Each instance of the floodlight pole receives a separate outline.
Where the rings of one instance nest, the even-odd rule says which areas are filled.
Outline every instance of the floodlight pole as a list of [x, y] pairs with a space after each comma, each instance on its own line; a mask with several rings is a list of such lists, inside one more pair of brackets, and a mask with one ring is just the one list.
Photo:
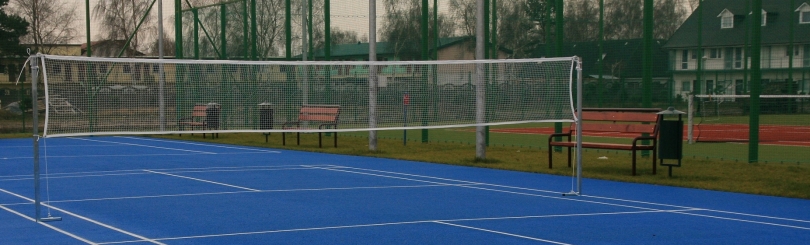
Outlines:
[[[369, 127], [373, 129], [377, 127], [377, 93], [378, 87], [377, 80], [377, 71], [375, 66], [371, 64], [376, 61], [376, 5], [376, 0], [369, 0], [369, 63], [370, 61], [369, 70], [369, 123]], [[369, 151], [377, 151], [377, 131], [371, 130], [369, 133]]]
[[[485, 110], [485, 87], [484, 64], [478, 63], [476, 65], [476, 114], [476, 135], [476, 159], [486, 159], [486, 127], [483, 125], [486, 119]], [[483, 16], [485, 12], [484, 5], [484, 0], [477, 0], [476, 3], [477, 8], [476, 29], [476, 41], [475, 56], [476, 60], [483, 60], [485, 57], [485, 43], [486, 41], [484, 37], [485, 25]]]
[[[166, 129], [165, 100], [164, 95], [165, 80], [164, 75], [164, 64], [159, 62], [159, 74], [158, 72], [159, 80], [159, 115], [160, 131], [165, 131]], [[159, 37], [158, 44], [158, 48], [159, 60], [163, 60], [164, 56], [164, 51], [163, 8], [163, 0], [158, 0], [158, 26], [159, 30], [158, 33]]]

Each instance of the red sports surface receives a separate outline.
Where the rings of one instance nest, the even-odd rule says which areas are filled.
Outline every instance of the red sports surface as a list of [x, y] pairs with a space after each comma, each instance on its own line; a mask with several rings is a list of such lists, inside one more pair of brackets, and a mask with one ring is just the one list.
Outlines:
[[[804, 126], [790, 126], [764, 125], [760, 127], [759, 135], [761, 143], [773, 145], [806, 146], [810, 146], [810, 127]], [[709, 124], [707, 125], [696, 125], [693, 129], [694, 139], [698, 142], [748, 142], [749, 130], [748, 125], [742, 124]], [[541, 128], [522, 128], [492, 129], [491, 132], [502, 133], [531, 134], [550, 134], [554, 133], [554, 128], [547, 127]], [[632, 138], [637, 136], [637, 134], [629, 133], [585, 133], [585, 136], [598, 137]], [[688, 140], [687, 129], [688, 128], [684, 127], [684, 140]]]

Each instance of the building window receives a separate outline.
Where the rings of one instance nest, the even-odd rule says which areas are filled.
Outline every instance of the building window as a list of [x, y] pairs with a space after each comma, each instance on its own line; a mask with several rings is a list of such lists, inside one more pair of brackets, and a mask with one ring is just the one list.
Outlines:
[[109, 69], [108, 64], [106, 64], [102, 63], [97, 66], [97, 73], [102, 74], [103, 74], [107, 73], [108, 67]]
[[800, 15], [801, 17], [800, 23], [802, 24], [806, 24], [810, 23], [810, 10], [806, 11], [802, 11]]
[[797, 8], [795, 12], [799, 12], [799, 23], [802, 24], [810, 24], [810, 6], [809, 4], [805, 2], [798, 8]]
[[725, 9], [721, 13], [718, 17], [722, 18], [721, 19], [721, 29], [727, 29], [734, 28], [734, 15], [729, 10]]
[[681, 91], [686, 92], [690, 92], [692, 91], [691, 84], [692, 86], [691, 81], [682, 81]]
[[124, 64], [122, 68], [122, 72], [125, 74], [129, 74], [132, 73], [132, 69], [131, 65], [127, 64]]
[[771, 47], [769, 46], [762, 46], [761, 49], [761, 67], [764, 68], [770, 68], [771, 60]]
[[688, 69], [688, 65], [689, 51], [687, 50], [682, 50], [682, 58], [681, 69]]
[[718, 94], [725, 94], [726, 88], [726, 82], [724, 81], [717, 81], [716, 87], [715, 89], [715, 93]]
[[743, 55], [742, 48], [734, 48], [734, 68], [735, 68], [739, 69], [743, 67], [742, 60], [743, 62]]
[[72, 71], [72, 67], [70, 65], [66, 64], [64, 66], [64, 77], [65, 81], [71, 82], [72, 80], [72, 75], [73, 75]]
[[790, 51], [792, 48], [793, 52], [793, 56], [798, 56], [802, 54], [801, 51], [802, 49], [796, 47], [786, 46], [785, 49], [785, 56], [790, 56]]
[[692, 60], [696, 60], [697, 58], [697, 52], [698, 54], [697, 50], [692, 50], [690, 51], [691, 53], [691, 58]]
[[805, 67], [810, 67], [810, 44], [806, 44], [805, 46], [804, 44], [803, 65]]
[[711, 48], [713, 49], [709, 49], [709, 54], [710, 54], [709, 58], [715, 59], [719, 59], [722, 58], [722, 50], [718, 48]]

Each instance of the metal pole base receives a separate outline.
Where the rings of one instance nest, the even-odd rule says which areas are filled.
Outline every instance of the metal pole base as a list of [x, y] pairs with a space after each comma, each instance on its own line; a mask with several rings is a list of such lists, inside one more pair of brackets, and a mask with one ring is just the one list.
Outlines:
[[580, 193], [578, 192], [570, 191], [572, 192], [564, 193], [563, 192], [562, 196], [580, 196]]
[[40, 217], [39, 222], [49, 222], [60, 221], [63, 219], [60, 217], [54, 217], [48, 216], [50, 217], [41, 218]]

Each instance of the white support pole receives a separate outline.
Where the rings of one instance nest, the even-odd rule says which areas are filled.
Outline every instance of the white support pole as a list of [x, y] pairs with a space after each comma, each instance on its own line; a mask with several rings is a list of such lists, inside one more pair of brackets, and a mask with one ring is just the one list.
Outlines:
[[687, 134], [688, 144], [692, 144], [694, 143], [693, 134], [693, 119], [694, 109], [693, 105], [694, 95], [690, 94], [689, 96], [688, 94], [687, 123]]
[[40, 169], [39, 150], [38, 119], [37, 89], [38, 71], [39, 73], [38, 59], [33, 56], [28, 59], [31, 65], [31, 74], [32, 82], [31, 80], [32, 112], [32, 124], [33, 150], [34, 194], [35, 216], [35, 222], [39, 222], [41, 217], [41, 201], [40, 194], [41, 190], [40, 181]]
[[[309, 53], [308, 52], [308, 36], [307, 15], [308, 11], [307, 0], [303, 0], [301, 7], [301, 12], [302, 20], [301, 18], [302, 26], [302, 60], [307, 62]], [[303, 71], [302, 82], [302, 104], [309, 104], [308, 99], [309, 85], [308, 76], [308, 72], [309, 68], [306, 64], [302, 66]]]
[[31, 78], [32, 118], [33, 149], [34, 187], [35, 222], [42, 222], [61, 221], [61, 217], [52, 217], [49, 212], [48, 217], [44, 218], [41, 217], [41, 196], [40, 173], [39, 146], [38, 117], [38, 97], [37, 84], [39, 77], [39, 68], [38, 64], [39, 60], [39, 56], [32, 56], [28, 58], [31, 65]]
[[576, 139], [576, 162], [577, 196], [582, 194], [582, 133], [583, 94], [582, 77], [583, 73], [582, 68], [582, 60], [580, 57], [576, 57], [577, 81], [577, 101], [576, 130], [577, 134]]
[[[476, 123], [480, 125], [476, 127], [476, 159], [485, 159], [486, 155], [485, 126], [481, 125], [486, 122], [485, 113], [485, 107], [486, 103], [485, 98], [486, 91], [485, 89], [484, 64], [476, 64], [476, 77], [475, 82], [476, 86]], [[483, 60], [485, 56], [484, 19], [484, 0], [477, 0], [476, 3], [477, 8], [476, 17], [476, 43], [475, 56], [476, 60]]]
[[[369, 65], [369, 102], [369, 127], [373, 129], [377, 127], [377, 100], [378, 80], [376, 67], [373, 65]], [[376, 4], [376, 0], [369, 0], [369, 60], [371, 64], [376, 60]], [[369, 133], [369, 151], [377, 151], [377, 131], [372, 129]]]

